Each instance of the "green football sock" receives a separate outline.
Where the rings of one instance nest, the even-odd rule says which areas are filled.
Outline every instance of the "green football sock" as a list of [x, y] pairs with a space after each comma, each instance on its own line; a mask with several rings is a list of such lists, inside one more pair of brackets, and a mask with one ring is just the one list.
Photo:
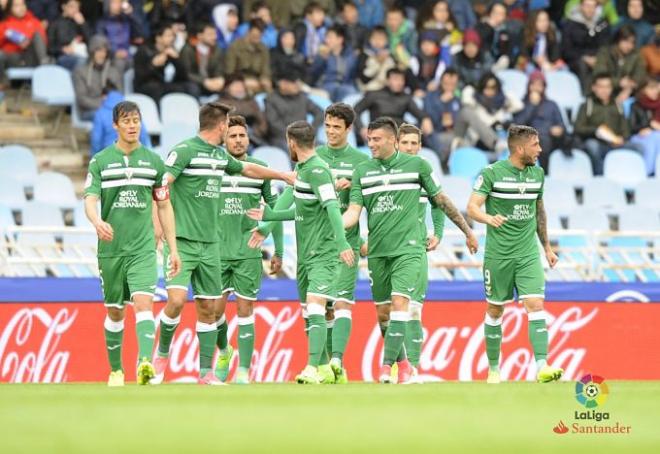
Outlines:
[[202, 377], [212, 370], [213, 355], [214, 355], [218, 331], [215, 323], [206, 323], [197, 321], [196, 326], [196, 330], [199, 343], [199, 356], [200, 376]]
[[151, 361], [153, 353], [153, 349], [155, 338], [155, 324], [152, 311], [149, 311], [136, 312], [136, 331], [138, 342], [139, 360], [146, 358]]
[[158, 356], [168, 358], [172, 340], [177, 327], [180, 322], [180, 315], [175, 318], [171, 318], [162, 311], [160, 315], [160, 328], [158, 352]]
[[486, 314], [484, 325], [484, 335], [486, 347], [486, 352], [489, 364], [489, 370], [494, 371], [499, 371], [499, 364], [502, 335], [502, 317], [495, 319]]
[[113, 321], [107, 316], [104, 323], [104, 328], [106, 345], [111, 371], [117, 371], [122, 370], [122, 356], [121, 356], [123, 336], [124, 326], [124, 321], [122, 320], [117, 322]]
[[385, 335], [384, 346], [384, 365], [392, 365], [403, 353], [403, 357], [405, 360], [405, 352], [403, 345], [407, 323], [410, 317], [408, 312], [404, 311], [392, 311], [390, 314], [390, 321], [389, 326]]
[[331, 357], [332, 349], [332, 334], [334, 326], [334, 319], [330, 320], [326, 320], [327, 333], [326, 338], [326, 344], [322, 355], [321, 356], [320, 365], [330, 364], [329, 363]]
[[541, 368], [546, 365], [548, 346], [548, 333], [546, 323], [546, 316], [545, 311], [529, 312], [528, 315], [528, 330], [529, 338], [537, 364], [537, 368]]
[[221, 352], [225, 352], [228, 344], [227, 333], [228, 328], [225, 315], [223, 314], [221, 318], [216, 321], [217, 329], [217, 338], [216, 342], [218, 347]]
[[410, 320], [407, 324], [404, 346], [410, 362], [414, 367], [417, 367], [419, 363], [423, 338], [423, 330], [421, 320]]
[[309, 317], [308, 344], [309, 345], [308, 352], [309, 357], [308, 361], [308, 365], [316, 367], [320, 364], [321, 356], [326, 345], [327, 330], [325, 316], [325, 308], [323, 308], [319, 305], [311, 304], [308, 308]]
[[254, 349], [255, 335], [254, 323], [255, 319], [254, 315], [246, 317], [238, 317], [238, 338], [239, 360], [239, 367], [249, 370], [250, 367]]
[[331, 350], [332, 354], [332, 358], [337, 358], [343, 361], [343, 356], [345, 352], [350, 335], [352, 324], [352, 315], [351, 310], [345, 309], [340, 309], [335, 311], [335, 324], [332, 333], [332, 346]]

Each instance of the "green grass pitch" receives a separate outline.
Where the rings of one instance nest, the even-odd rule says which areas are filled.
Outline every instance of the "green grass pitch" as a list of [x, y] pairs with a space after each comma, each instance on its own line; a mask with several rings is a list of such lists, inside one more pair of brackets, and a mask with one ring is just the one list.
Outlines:
[[555, 434], [552, 429], [560, 420], [570, 427], [576, 410], [582, 411], [574, 396], [574, 382], [541, 385], [532, 383], [508, 383], [492, 386], [481, 383], [444, 383], [406, 386], [365, 384], [351, 384], [343, 386], [304, 386], [292, 384], [265, 384], [245, 386], [205, 387], [194, 385], [164, 385], [157, 387], [139, 387], [135, 385], [111, 389], [102, 384], [22, 385], [0, 385], [0, 453], [34, 452], [45, 453], [146, 453], [185, 452], [248, 453], [252, 452], [283, 453], [386, 453], [459, 452], [596, 452], [660, 452], [660, 382], [631, 382], [609, 381], [609, 399], [602, 409], [610, 414], [609, 425], [616, 422], [633, 427], [630, 434]]

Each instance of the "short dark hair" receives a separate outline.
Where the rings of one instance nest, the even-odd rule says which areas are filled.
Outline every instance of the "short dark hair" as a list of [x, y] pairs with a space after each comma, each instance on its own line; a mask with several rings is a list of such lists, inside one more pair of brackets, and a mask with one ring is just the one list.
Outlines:
[[625, 24], [615, 32], [612, 42], [616, 44], [622, 41], [627, 40], [633, 38], [636, 42], [637, 38], [634, 27], [630, 24]]
[[422, 133], [421, 129], [414, 125], [408, 123], [404, 123], [398, 128], [398, 132], [397, 139], [400, 139], [403, 135], [410, 134], [416, 134], [420, 140], [421, 142], [422, 137]]
[[141, 116], [141, 113], [138, 105], [131, 101], [122, 101], [115, 105], [112, 112], [113, 118], [113, 123], [117, 124], [121, 118], [131, 113], [136, 112]]
[[351, 106], [347, 104], [342, 102], [337, 102], [339, 103], [334, 103], [327, 107], [325, 111], [325, 116], [329, 116], [337, 118], [343, 120], [347, 128], [351, 126], [355, 119], [356, 115], [354, 110]]
[[390, 69], [389, 69], [386, 74], [387, 79], [388, 78], [392, 75], [395, 74], [403, 76], [405, 79], [405, 71], [397, 67], [395, 67]]
[[326, 34], [330, 32], [332, 32], [343, 39], [345, 42], [346, 40], [346, 36], [347, 34], [346, 29], [343, 25], [339, 24], [334, 24], [327, 29]]
[[244, 127], [247, 131], [247, 123], [246, 119], [242, 115], [238, 115], [234, 114], [229, 116], [229, 123], [228, 127], [232, 127], [239, 126]]
[[497, 76], [492, 72], [488, 71], [481, 76], [477, 83], [477, 91], [482, 92], [487, 85], [490, 80], [495, 80], [497, 87], [497, 91], [500, 92], [502, 91], [502, 86], [501, 82]]
[[153, 33], [153, 37], [154, 39], [157, 37], [162, 36], [165, 32], [167, 30], [172, 28], [172, 24], [167, 22], [161, 24], [155, 29]]
[[218, 102], [210, 102], [202, 105], [199, 111], [199, 122], [201, 131], [208, 130], [215, 128], [219, 123], [224, 121], [228, 115], [235, 107]]
[[201, 22], [195, 26], [194, 31], [195, 29], [195, 34], [200, 34], [204, 32], [207, 28], [215, 28], [215, 26], [209, 22], [203, 21]]
[[385, 27], [381, 25], [375, 25], [371, 30], [369, 34], [369, 38], [370, 37], [377, 33], [381, 33], [386, 35], [387, 37], [387, 31]]
[[312, 13], [317, 10], [319, 10], [325, 13], [325, 11], [321, 4], [315, 1], [311, 1], [313, 2], [308, 3], [303, 12], [304, 16], [306, 16]]
[[306, 149], [313, 148], [316, 136], [316, 133], [314, 129], [308, 122], [300, 120], [292, 123], [287, 127], [286, 134], [287, 138], [293, 141], [300, 147]]
[[259, 29], [260, 32], [263, 32], [265, 30], [266, 26], [265, 22], [261, 19], [257, 18], [254, 18], [249, 21], [249, 30], [256, 29], [254, 28]]
[[251, 6], [250, 11], [252, 13], [256, 13], [261, 9], [266, 8], [270, 10], [270, 8], [267, 3], [266, 1], [260, 0], [261, 1], [257, 1]]
[[529, 140], [529, 138], [533, 137], [538, 136], [538, 131], [534, 128], [530, 126], [513, 124], [508, 127], [508, 134], [507, 143], [510, 151], [515, 146], [519, 145], [521, 142]]
[[447, 75], [455, 76], [459, 76], [459, 74], [457, 70], [453, 67], [450, 67], [446, 69], [445, 70], [442, 74], [441, 79]]
[[396, 122], [393, 118], [386, 116], [382, 116], [384, 117], [379, 117], [369, 123], [368, 127], [368, 131], [371, 131], [379, 129], [384, 129], [390, 131], [396, 138], [398, 135], [398, 127]]
[[612, 76], [610, 73], [606, 72], [599, 72], [595, 74], [594, 73], [592, 81], [592, 85], [596, 83], [598, 80], [605, 79], [612, 81]]
[[386, 14], [390, 13], [395, 12], [401, 13], [404, 17], [407, 17], [406, 12], [403, 6], [402, 6], [397, 2], [396, 2], [386, 10]]

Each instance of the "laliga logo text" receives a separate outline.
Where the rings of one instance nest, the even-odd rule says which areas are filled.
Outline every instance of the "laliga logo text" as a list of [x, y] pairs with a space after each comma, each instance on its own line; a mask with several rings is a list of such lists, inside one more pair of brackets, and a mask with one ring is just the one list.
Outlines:
[[[482, 322], [472, 326], [442, 326], [426, 332], [420, 359], [420, 377], [427, 381], [439, 381], [454, 374], [453, 370], [458, 370], [458, 380], [465, 381], [474, 380], [487, 371], [488, 365], [484, 344]], [[598, 313], [598, 308], [587, 312], [579, 307], [571, 307], [555, 317], [549, 314], [548, 331], [550, 349], [549, 354], [554, 365], [564, 368], [567, 380], [580, 375], [580, 366], [586, 354], [586, 348], [564, 348], [572, 333], [581, 329], [590, 323]], [[502, 359], [501, 370], [502, 377], [509, 380], [534, 380], [536, 372], [533, 355], [529, 347], [517, 349]], [[370, 335], [365, 346], [362, 363], [362, 373], [365, 381], [374, 381], [374, 370], [377, 370], [382, 358], [381, 332], [376, 325]], [[509, 308], [504, 314], [502, 343], [511, 342], [518, 336], [526, 337], [527, 319], [523, 308]]]
[[62, 382], [66, 381], [65, 373], [70, 359], [70, 351], [58, 351], [58, 346], [63, 335], [72, 326], [77, 314], [76, 310], [61, 309], [53, 317], [44, 309], [38, 308], [24, 308], [15, 313], [0, 333], [0, 382], [12, 382], [16, 383], [25, 382], [41, 383]]

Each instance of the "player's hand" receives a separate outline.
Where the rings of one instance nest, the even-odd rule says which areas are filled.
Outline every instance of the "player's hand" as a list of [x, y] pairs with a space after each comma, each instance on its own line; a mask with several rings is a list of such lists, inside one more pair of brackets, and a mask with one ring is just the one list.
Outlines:
[[99, 221], [95, 226], [98, 238], [102, 241], [109, 242], [113, 240], [113, 230], [112, 226], [108, 223], [103, 221]]
[[168, 280], [178, 275], [181, 269], [181, 261], [177, 251], [170, 251], [170, 255], [168, 257], [168, 271], [167, 276]]
[[355, 260], [355, 256], [353, 250], [349, 246], [349, 248], [344, 250], [339, 254], [340, 258], [346, 265], [350, 267], [354, 264]]
[[335, 181], [335, 188], [338, 192], [345, 189], [349, 189], [351, 186], [351, 181], [345, 178], [341, 178]]
[[554, 252], [551, 247], [545, 248], [546, 258], [551, 268], [554, 268], [558, 261], [558, 257]]
[[281, 271], [282, 267], [282, 258], [276, 255], [273, 255], [270, 262], [270, 275], [276, 275]]
[[360, 247], [360, 248], [359, 252], [361, 257], [367, 257], [368, 255], [368, 242], [365, 241]]
[[265, 211], [263, 203], [262, 203], [260, 207], [261, 208], [255, 208], [249, 209], [246, 211], [246, 215], [251, 219], [258, 221], [262, 221], [264, 216], [264, 211]]
[[506, 217], [499, 214], [494, 215], [496, 216], [489, 216], [488, 219], [487, 224], [493, 227], [498, 228], [504, 224], [507, 220], [507, 218]]
[[478, 241], [475, 235], [471, 232], [470, 232], [468, 236], [466, 238], [466, 244], [471, 254], [473, 254], [477, 253], [478, 249]]
[[258, 227], [256, 227], [251, 231], [252, 233], [248, 241], [248, 246], [251, 248], [256, 249], [261, 247], [266, 238], [266, 236], [261, 233], [258, 229]]
[[426, 239], [428, 240], [427, 241], [426, 249], [428, 253], [428, 251], [432, 251], [436, 249], [440, 242], [440, 240], [437, 236], [433, 235]]
[[289, 185], [293, 186], [295, 182], [297, 176], [296, 172], [290, 171], [292, 172], [282, 172], [283, 181], [284, 181]]

